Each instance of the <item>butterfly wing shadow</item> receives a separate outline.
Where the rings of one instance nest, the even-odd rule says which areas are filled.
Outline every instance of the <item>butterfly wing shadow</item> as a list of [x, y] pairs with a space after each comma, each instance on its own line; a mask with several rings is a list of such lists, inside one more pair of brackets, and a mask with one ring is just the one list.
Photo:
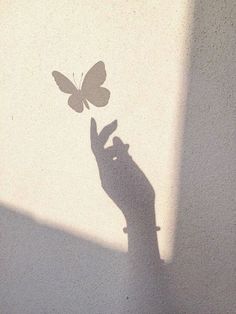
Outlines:
[[52, 74], [54, 78], [56, 83], [61, 91], [68, 94], [71, 94], [68, 99], [68, 104], [71, 108], [77, 112], [81, 113], [83, 110], [83, 103], [81, 91], [79, 91], [73, 83], [64, 75], [58, 71], [53, 71]]
[[77, 90], [76, 86], [64, 75], [58, 71], [53, 71], [52, 74], [57, 85], [61, 91], [68, 94], [72, 94], [76, 92]]
[[85, 76], [84, 81], [83, 81], [81, 90], [83, 97], [89, 101], [89, 102], [97, 107], [103, 107], [107, 105], [109, 101], [110, 95], [110, 91], [106, 88], [101, 86], [105, 81], [106, 77], [106, 73], [105, 66], [104, 62], [100, 61], [99, 61], [89, 70]]
[[83, 100], [81, 94], [80, 96], [78, 92], [75, 93], [74, 93], [69, 97], [68, 101], [68, 105], [74, 110], [79, 113], [81, 113], [83, 110]]
[[92, 89], [88, 90], [86, 95], [86, 99], [95, 106], [98, 107], [103, 107], [107, 105], [109, 101], [110, 95], [110, 91], [107, 89], [103, 87], [99, 87]]

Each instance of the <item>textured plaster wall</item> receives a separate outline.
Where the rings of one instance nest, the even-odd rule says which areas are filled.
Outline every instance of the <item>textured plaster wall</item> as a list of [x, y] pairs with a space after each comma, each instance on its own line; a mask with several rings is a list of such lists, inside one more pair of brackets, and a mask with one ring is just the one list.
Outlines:
[[236, 285], [235, 265], [236, 255], [236, 237], [235, 218], [236, 200], [235, 196], [236, 180], [236, 95], [235, 91], [236, 75], [236, 27], [236, 5], [234, 1], [196, 1], [192, 19], [191, 44], [188, 73], [187, 95], [185, 107], [182, 148], [178, 189], [178, 205], [176, 213], [177, 218], [173, 259], [171, 265], [176, 286], [175, 302], [180, 313], [234, 313], [236, 309], [235, 297]]
[[[236, 169], [235, 52], [235, 38], [236, 6], [234, 1], [149, 1], [47, 1], [33, 2], [19, 0], [0, 2], [0, 62], [1, 66], [0, 77], [0, 183], [0, 269], [0, 312], [4, 314], [61, 313], [232, 313], [236, 311], [235, 296], [235, 208]], [[149, 233], [150, 226], [141, 223], [147, 219], [138, 217], [126, 235], [123, 230], [128, 221], [102, 188], [96, 161], [90, 147], [90, 117], [96, 118], [99, 130], [115, 119], [119, 120], [116, 135], [130, 145], [129, 153], [148, 179], [155, 193], [155, 208], [156, 220], [151, 221], [161, 227], [156, 240], [153, 232]], [[81, 115], [74, 112], [67, 106], [67, 95], [60, 92], [51, 75], [52, 70], [59, 70], [72, 79], [74, 71], [78, 80], [98, 60], [104, 60], [108, 76], [104, 85], [112, 92], [108, 107], [85, 110]], [[155, 251], [160, 254], [163, 263], [156, 265], [160, 258], [150, 252]], [[153, 279], [157, 275], [157, 292]]]

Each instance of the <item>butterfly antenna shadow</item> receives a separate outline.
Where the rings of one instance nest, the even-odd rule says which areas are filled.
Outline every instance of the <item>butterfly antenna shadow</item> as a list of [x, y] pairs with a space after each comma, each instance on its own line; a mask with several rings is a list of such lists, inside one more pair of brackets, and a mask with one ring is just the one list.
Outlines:
[[73, 80], [76, 87], [78, 90], [77, 82], [76, 84], [75, 75], [73, 71]]
[[83, 76], [83, 73], [81, 73], [80, 84], [79, 85], [79, 89], [81, 89], [82, 80]]

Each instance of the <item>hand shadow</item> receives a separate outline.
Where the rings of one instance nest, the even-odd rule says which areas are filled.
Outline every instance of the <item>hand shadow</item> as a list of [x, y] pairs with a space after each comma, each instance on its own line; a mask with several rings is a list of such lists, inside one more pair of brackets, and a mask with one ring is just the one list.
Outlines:
[[91, 141], [91, 147], [96, 159], [99, 171], [101, 183], [104, 190], [108, 195], [120, 209], [124, 215], [127, 223], [128, 243], [128, 250], [131, 269], [129, 280], [129, 294], [131, 303], [137, 307], [132, 309], [132, 313], [151, 313], [149, 314], [165, 313], [164, 296], [163, 290], [167, 291], [163, 279], [163, 271], [162, 262], [160, 258], [156, 231], [155, 208], [155, 193], [152, 186], [144, 174], [128, 153], [129, 145], [125, 144], [119, 137], [114, 137], [112, 146], [105, 148], [105, 145], [111, 135], [117, 129], [117, 120], [105, 126], [98, 134], [96, 121], [91, 118], [91, 127], [90, 131]]
[[91, 147], [96, 159], [99, 171], [102, 187], [108, 195], [120, 209], [124, 215], [128, 224], [136, 223], [141, 220], [148, 223], [149, 227], [155, 223], [154, 205], [155, 201], [155, 192], [147, 178], [128, 153], [129, 145], [123, 143], [119, 137], [114, 137], [112, 146], [106, 148], [104, 147], [110, 136], [117, 129], [117, 119], [103, 128], [99, 134], [98, 134], [96, 122], [92, 117], [91, 122]]

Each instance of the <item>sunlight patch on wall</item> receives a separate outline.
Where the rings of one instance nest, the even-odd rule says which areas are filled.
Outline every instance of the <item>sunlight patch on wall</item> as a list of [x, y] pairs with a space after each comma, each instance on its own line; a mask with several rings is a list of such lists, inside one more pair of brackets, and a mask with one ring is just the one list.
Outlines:
[[[163, 145], [166, 149], [166, 155], [163, 155], [161, 166], [159, 179], [160, 181], [157, 185], [158, 196], [157, 203], [157, 211], [158, 223], [161, 227], [162, 232], [157, 233], [160, 245], [160, 250], [162, 258], [167, 262], [171, 262], [172, 258], [174, 241], [175, 239], [176, 217], [179, 177], [180, 160], [181, 156], [182, 138], [183, 126], [185, 114], [185, 102], [187, 95], [188, 82], [187, 77], [190, 51], [190, 47], [192, 20], [193, 9], [194, 4], [187, 1], [182, 3], [181, 9], [176, 17], [175, 23], [173, 27], [175, 31], [174, 41], [172, 49], [176, 51], [175, 59], [172, 54], [174, 64], [169, 73], [174, 73], [172, 79], [173, 86], [168, 86], [161, 92], [164, 93], [163, 98], [169, 93], [168, 88], [174, 88], [172, 99], [168, 100], [167, 105], [170, 106], [168, 119], [166, 120], [167, 126], [162, 126], [166, 128], [165, 139], [162, 139]], [[162, 51], [163, 55], [167, 52]], [[166, 70], [168, 73], [168, 65]]]

